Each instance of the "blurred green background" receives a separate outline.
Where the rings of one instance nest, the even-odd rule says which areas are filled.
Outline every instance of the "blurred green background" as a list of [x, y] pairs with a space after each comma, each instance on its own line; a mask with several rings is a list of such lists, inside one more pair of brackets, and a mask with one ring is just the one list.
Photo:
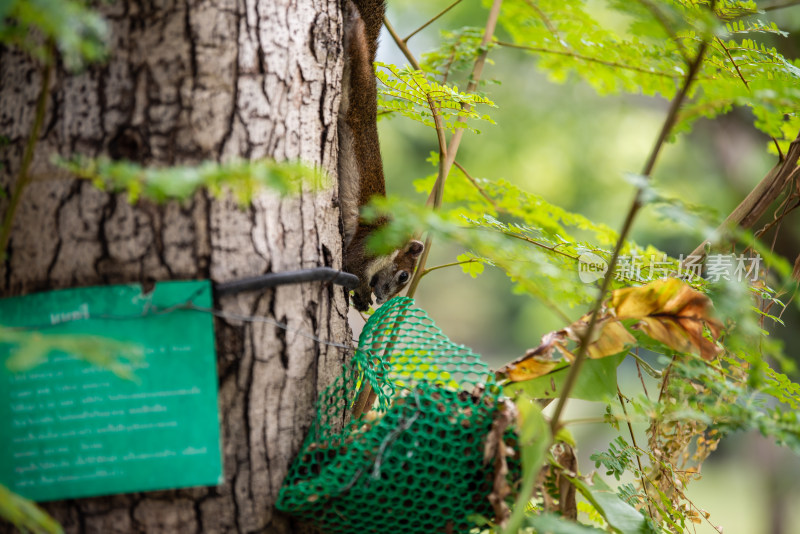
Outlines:
[[[505, 178], [558, 205], [619, 229], [634, 192], [627, 180], [624, 173], [639, 172], [662, 124], [667, 104], [664, 100], [638, 96], [600, 96], [578, 79], [557, 85], [535, 68], [535, 57], [522, 51], [499, 47], [492, 49], [481, 88], [499, 107], [488, 111], [498, 124], [481, 126], [482, 134], [466, 133], [456, 158], [474, 177]], [[800, 458], [752, 434], [741, 434], [728, 438], [703, 466], [703, 478], [689, 487], [688, 495], [728, 534], [800, 534]], [[519, 357], [526, 349], [538, 345], [542, 334], [565, 326], [554, 313], [528, 295], [515, 295], [504, 274], [490, 267], [475, 281], [455, 267], [436, 271], [423, 279], [416, 299], [451, 339], [474, 348], [494, 367]], [[707, 206], [723, 219], [776, 162], [767, 151], [769, 140], [754, 129], [747, 110], [738, 110], [715, 121], [699, 121], [690, 134], [665, 147], [653, 177], [655, 186], [690, 203]], [[424, 201], [424, 195], [415, 192], [411, 182], [436, 172], [426, 159], [437, 146], [434, 130], [399, 117], [379, 121], [383, 158], [389, 193]], [[672, 255], [689, 254], [702, 239], [695, 230], [662, 219], [652, 209], [644, 209], [635, 223], [633, 239], [641, 244], [652, 244]], [[485, 25], [486, 11], [478, 2], [463, 2], [409, 41], [409, 47], [416, 57], [436, 46], [440, 30]], [[449, 4], [448, 0], [424, 2], [390, 2], [388, 17], [401, 36], [406, 36]], [[606, 447], [614, 432], [602, 424], [583, 424], [570, 427], [580, 443], [580, 468], [585, 473], [595, 468], [588, 455]], [[800, 57], [800, 6], [768, 12], [764, 19], [775, 20], [782, 29], [792, 32], [789, 38], [767, 40], [788, 57]], [[787, 355], [794, 358], [800, 342], [799, 318], [795, 306], [784, 315], [787, 327], [767, 326], [784, 341]], [[796, 214], [783, 223], [775, 249], [793, 261], [800, 245]], [[384, 29], [377, 60], [402, 65], [408, 63]], [[603, 405], [571, 401], [567, 419], [603, 416]], [[434, 241], [428, 267], [453, 261], [460, 250]], [[623, 24], [599, 2], [589, 2], [601, 22], [612, 25]], [[619, 370], [622, 391], [638, 377], [627, 361]], [[697, 525], [697, 533], [715, 532], [708, 523]], [[569, 310], [575, 319], [587, 310]]]

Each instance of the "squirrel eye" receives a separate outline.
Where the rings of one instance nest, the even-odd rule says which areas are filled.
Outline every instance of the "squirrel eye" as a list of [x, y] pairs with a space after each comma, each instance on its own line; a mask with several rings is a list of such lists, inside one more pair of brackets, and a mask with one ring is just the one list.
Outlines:
[[400, 283], [404, 283], [408, 281], [409, 277], [409, 276], [408, 272], [402, 270], [399, 274], [398, 279]]

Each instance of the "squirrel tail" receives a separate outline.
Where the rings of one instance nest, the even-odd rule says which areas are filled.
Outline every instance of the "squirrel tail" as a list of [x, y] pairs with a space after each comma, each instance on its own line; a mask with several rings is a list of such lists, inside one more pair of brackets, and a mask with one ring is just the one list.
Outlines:
[[369, 48], [369, 57], [370, 63], [375, 61], [379, 35], [380, 33], [386, 8], [385, 0], [345, 0], [348, 5], [351, 1], [356, 6], [365, 26], [365, 31]]

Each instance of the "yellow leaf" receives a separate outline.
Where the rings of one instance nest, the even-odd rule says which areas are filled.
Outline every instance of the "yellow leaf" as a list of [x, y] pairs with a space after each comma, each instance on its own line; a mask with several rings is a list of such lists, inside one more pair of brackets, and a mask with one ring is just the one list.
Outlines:
[[553, 370], [560, 362], [552, 360], [552, 354], [564, 337], [563, 331], [551, 332], [543, 336], [541, 344], [536, 348], [527, 350], [525, 355], [503, 366], [496, 371], [497, 378], [507, 378], [513, 382], [529, 380], [546, 374]]
[[558, 362], [542, 358], [538, 356], [531, 356], [521, 361], [509, 364], [503, 368], [505, 373], [511, 381], [515, 382], [533, 379], [546, 374], [553, 370], [558, 364]]

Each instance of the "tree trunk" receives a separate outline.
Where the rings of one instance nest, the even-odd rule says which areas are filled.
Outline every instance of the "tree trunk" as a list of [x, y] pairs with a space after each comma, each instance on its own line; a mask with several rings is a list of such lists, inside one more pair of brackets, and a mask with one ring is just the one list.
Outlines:
[[[253, 275], [326, 265], [341, 269], [341, 236], [334, 189], [283, 201], [268, 193], [259, 194], [247, 210], [198, 192], [190, 202], [156, 205], [143, 201], [132, 207], [124, 196], [106, 194], [51, 167], [52, 155], [104, 155], [159, 166], [243, 158], [303, 159], [336, 174], [336, 120], [341, 72], [341, 14], [337, 0], [258, 0], [176, 1], [118, 0], [110, 4], [98, 3], [110, 19], [111, 53], [108, 63], [73, 76], [56, 67], [47, 98], [47, 112], [31, 169], [32, 183], [25, 191], [14, 224], [6, 261], [0, 265], [0, 297], [68, 287], [177, 279], [211, 279], [216, 282]], [[125, 532], [293, 532], [292, 520], [275, 513], [273, 508], [282, 480], [308, 429], [318, 393], [339, 372], [346, 356], [341, 350], [296, 334], [298, 330], [340, 342], [350, 339], [344, 290], [336, 286], [312, 283], [217, 299], [215, 307], [248, 315], [260, 315], [288, 324], [288, 331], [266, 324], [216, 320], [220, 409], [225, 485], [46, 503], [44, 507], [70, 532], [102, 533]], [[36, 65], [18, 52], [0, 49], [0, 130], [9, 143], [0, 149], [0, 214], [6, 211], [33, 119], [42, 73]]]

